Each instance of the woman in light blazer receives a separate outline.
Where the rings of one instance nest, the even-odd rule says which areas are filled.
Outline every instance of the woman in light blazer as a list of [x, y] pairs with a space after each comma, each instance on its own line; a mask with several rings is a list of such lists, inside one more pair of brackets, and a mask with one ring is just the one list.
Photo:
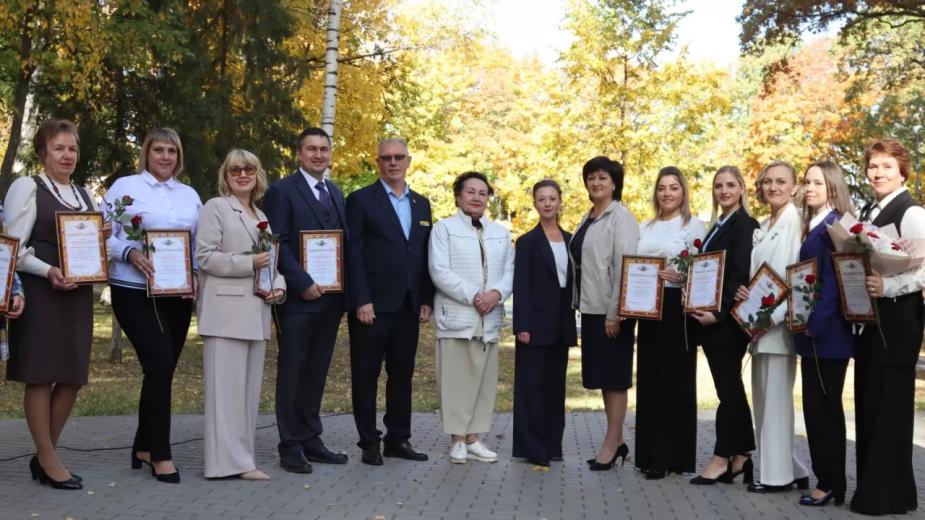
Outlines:
[[[248, 151], [235, 149], [228, 153], [218, 173], [219, 197], [209, 200], [201, 210], [196, 243], [196, 257], [200, 270], [200, 289], [197, 303], [198, 329], [204, 343], [203, 373], [205, 410], [204, 462], [206, 478], [234, 476], [251, 480], [268, 480], [268, 476], [255, 466], [254, 442], [263, 370], [266, 342], [271, 336], [271, 305], [285, 299], [285, 280], [272, 268], [270, 252], [260, 252], [270, 240], [261, 236], [270, 233], [265, 214], [254, 205], [267, 189], [267, 180], [258, 158]], [[255, 295], [254, 276], [259, 269], [268, 269], [272, 279], [272, 290], [265, 298]]]
[[[796, 372], [796, 358], [792, 338], [785, 323], [788, 306], [785, 300], [773, 311], [771, 328], [759, 332], [752, 340], [752, 387], [754, 419], [759, 457], [760, 480], [749, 484], [748, 491], [759, 493], [787, 491], [795, 484], [801, 489], [808, 489], [808, 469], [794, 456], [794, 422], [793, 389]], [[798, 261], [803, 225], [793, 200], [798, 190], [796, 172], [788, 162], [774, 160], [763, 168], [756, 182], [758, 200], [769, 206], [770, 214], [754, 232], [750, 276], [754, 275], [764, 262], [783, 278], [786, 273], [786, 267]], [[749, 291], [744, 285], [737, 290], [737, 301], [747, 299]]]

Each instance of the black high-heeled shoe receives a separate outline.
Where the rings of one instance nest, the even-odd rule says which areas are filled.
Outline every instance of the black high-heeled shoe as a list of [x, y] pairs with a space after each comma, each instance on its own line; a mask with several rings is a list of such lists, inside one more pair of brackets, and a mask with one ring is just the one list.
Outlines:
[[724, 483], [733, 483], [738, 475], [743, 474], [743, 483], [750, 484], [754, 482], [754, 464], [750, 454], [739, 471], [733, 471], [732, 460], [731, 460], [726, 472], [718, 477], [717, 481]]
[[148, 464], [151, 466], [151, 472], [154, 477], [160, 482], [174, 484], [180, 483], [180, 475], [178, 470], [176, 470], [172, 473], [166, 474], [158, 474], [152, 464]]
[[722, 473], [715, 478], [711, 478], [700, 475], [690, 479], [689, 483], [693, 485], [714, 485], [728, 474], [732, 474], [732, 461], [730, 458], [727, 462], [727, 466], [726, 471]]
[[33, 480], [38, 480], [41, 485], [49, 484], [53, 489], [72, 490], [79, 490], [83, 488], [82, 483], [74, 478], [72, 474], [70, 479], [63, 481], [57, 481], [49, 477], [41, 466], [36, 457], [35, 460], [35, 465], [30, 460], [30, 470]]
[[[38, 472], [34, 469], [40, 467], [38, 462], [37, 455], [33, 455], [29, 463], [30, 471], [32, 474], [33, 480], [37, 480], [37, 476]], [[71, 472], [71, 477], [78, 482], [82, 482], [82, 477], [75, 473]]]
[[133, 449], [131, 452], [131, 469], [141, 469], [142, 465], [145, 464], [153, 467], [150, 462], [139, 458], [136, 451]]
[[589, 469], [592, 471], [601, 471], [608, 470], [614, 467], [617, 459], [621, 458], [621, 468], [625, 463], [625, 459], [629, 452], [628, 447], [624, 442], [617, 449], [614, 455], [610, 461], [606, 463], [601, 463], [594, 459], [589, 463]]
[[817, 498], [813, 498], [811, 494], [802, 495], [798, 503], [805, 506], [814, 506], [818, 507], [825, 506], [830, 500], [834, 498], [834, 504], [837, 506], [842, 505], [844, 501], [844, 492], [837, 494], [833, 491], [828, 491], [823, 497]]

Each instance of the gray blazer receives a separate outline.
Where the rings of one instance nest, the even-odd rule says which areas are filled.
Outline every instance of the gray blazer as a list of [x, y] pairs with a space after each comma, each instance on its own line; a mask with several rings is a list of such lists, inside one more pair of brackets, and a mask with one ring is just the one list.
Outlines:
[[[258, 230], [255, 223], [246, 215], [239, 201], [233, 197], [218, 197], [210, 200], [201, 209], [196, 242], [196, 258], [199, 269], [199, 288], [197, 304], [198, 330], [200, 335], [247, 340], [268, 340], [271, 336], [270, 322], [271, 316], [271, 306], [254, 293], [254, 280], [253, 257], [250, 253], [258, 238]], [[277, 274], [273, 283], [274, 289], [286, 289], [283, 275]], [[257, 208], [258, 220], [266, 220], [265, 215]]]

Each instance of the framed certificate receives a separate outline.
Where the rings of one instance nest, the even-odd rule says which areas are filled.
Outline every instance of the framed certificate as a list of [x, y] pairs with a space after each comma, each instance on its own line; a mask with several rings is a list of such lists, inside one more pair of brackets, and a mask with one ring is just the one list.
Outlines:
[[665, 268], [665, 259], [661, 257], [637, 256], [624, 255], [622, 259], [622, 267], [621, 290], [618, 315], [624, 317], [661, 320], [664, 282], [658, 275], [658, 271]]
[[105, 239], [103, 232], [104, 220], [102, 212], [56, 212], [56, 224], [58, 239], [59, 262], [62, 273], [72, 282], [76, 284], [108, 283], [109, 278]]
[[[808, 319], [815, 302], [815, 285], [818, 275], [815, 258], [787, 266], [787, 281], [791, 289], [788, 298], [787, 327], [792, 332], [802, 332], [806, 330]], [[813, 283], [807, 282], [807, 277], [812, 276]]]
[[726, 250], [712, 252], [695, 255], [692, 260], [686, 286], [686, 298], [684, 304], [684, 312], [689, 313], [695, 311], [718, 312], [720, 308], [722, 295]]
[[855, 252], [834, 252], [832, 256], [840, 298], [842, 313], [846, 321], [857, 322], [876, 322], [876, 313], [872, 299], [867, 291], [866, 284], [867, 269], [862, 254]]
[[789, 292], [789, 287], [784, 279], [765, 263], [763, 263], [748, 284], [749, 298], [735, 305], [731, 311], [732, 316], [744, 331], [752, 338], [758, 329], [751, 328], [750, 323], [754, 320], [762, 306], [762, 300], [769, 296], [773, 297], [773, 306], [777, 305], [786, 298]]
[[145, 243], [147, 250], [147, 255], [154, 268], [154, 275], [147, 280], [147, 292], [149, 297], [182, 296], [191, 296], [195, 293], [192, 270], [191, 239], [191, 233], [189, 229], [150, 229], [145, 231]]
[[4, 315], [9, 309], [12, 291], [13, 281], [18, 254], [19, 239], [5, 234], [0, 234], [0, 315]]
[[264, 298], [270, 295], [273, 289], [273, 282], [278, 272], [279, 242], [271, 242], [269, 251], [270, 261], [269, 265], [256, 271], [254, 275], [254, 294]]
[[300, 231], [300, 258], [302, 267], [325, 292], [339, 293], [344, 291], [343, 254], [343, 230], [324, 230], [322, 231]]

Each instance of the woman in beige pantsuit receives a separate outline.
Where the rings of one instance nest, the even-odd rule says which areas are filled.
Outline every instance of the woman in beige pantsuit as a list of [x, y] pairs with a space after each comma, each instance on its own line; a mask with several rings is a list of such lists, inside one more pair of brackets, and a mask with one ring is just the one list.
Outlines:
[[271, 304], [281, 302], [285, 296], [285, 280], [277, 273], [272, 282], [272, 291], [265, 298], [254, 294], [254, 277], [256, 270], [270, 268], [270, 253], [254, 252], [262, 242], [261, 231], [270, 232], [265, 215], [254, 205], [267, 189], [267, 180], [258, 158], [249, 152], [235, 149], [229, 152], [219, 171], [218, 185], [221, 196], [209, 200], [201, 210], [196, 245], [196, 259], [199, 267], [200, 285], [197, 309], [199, 334], [203, 337], [204, 349], [205, 438], [204, 442], [205, 478], [236, 476], [250, 480], [268, 480], [268, 476], [255, 467], [254, 442], [266, 344], [270, 336]]

